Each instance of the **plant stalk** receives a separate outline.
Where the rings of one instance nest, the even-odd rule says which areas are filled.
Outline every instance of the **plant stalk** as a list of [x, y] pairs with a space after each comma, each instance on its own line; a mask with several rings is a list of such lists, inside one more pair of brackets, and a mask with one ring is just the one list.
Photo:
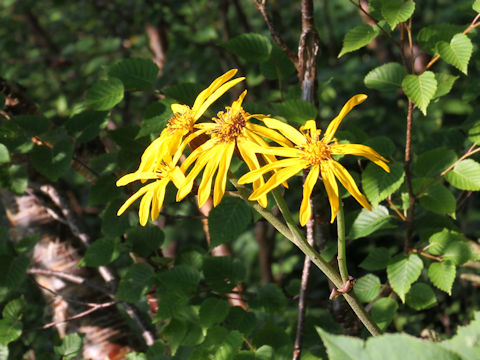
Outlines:
[[337, 257], [338, 265], [340, 273], [343, 283], [347, 282], [349, 276], [347, 267], [346, 258], [346, 254], [345, 231], [345, 225], [343, 208], [343, 204], [341, 200], [339, 202], [339, 207], [336, 220], [337, 221], [338, 251]]

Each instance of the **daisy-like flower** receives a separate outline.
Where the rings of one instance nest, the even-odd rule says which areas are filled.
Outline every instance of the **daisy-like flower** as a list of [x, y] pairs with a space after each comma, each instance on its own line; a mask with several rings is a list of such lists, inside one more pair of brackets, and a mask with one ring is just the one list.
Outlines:
[[264, 148], [258, 147], [254, 150], [259, 153], [280, 156], [286, 158], [266, 165], [261, 168], [249, 172], [239, 179], [239, 184], [251, 183], [256, 181], [269, 171], [276, 171], [263, 186], [255, 188], [249, 199], [254, 200], [265, 197], [267, 193], [302, 170], [309, 168], [310, 170], [304, 182], [303, 195], [299, 217], [300, 223], [303, 227], [311, 216], [309, 201], [313, 188], [320, 175], [326, 189], [331, 208], [331, 222], [335, 220], [339, 207], [339, 192], [336, 178], [346, 189], [364, 208], [371, 210], [371, 206], [356, 185], [354, 180], [345, 168], [331, 157], [332, 155], [347, 154], [362, 156], [389, 172], [388, 161], [370, 147], [359, 144], [338, 144], [333, 137], [344, 117], [357, 105], [363, 102], [368, 96], [361, 94], [353, 97], [346, 103], [337, 117], [330, 122], [322, 138], [320, 138], [321, 130], [317, 130], [315, 121], [309, 120], [299, 131], [287, 124], [275, 119], [267, 118], [262, 121], [270, 128], [277, 130], [294, 143], [294, 146], [288, 146]]
[[[198, 95], [192, 107], [180, 104], [171, 104], [173, 115], [169, 120], [167, 125], [158, 138], [153, 141], [147, 148], [142, 156], [140, 166], [136, 172], [141, 173], [155, 170], [156, 165], [162, 161], [165, 154], [170, 154], [172, 157], [176, 152], [182, 140], [186, 135], [194, 130], [194, 124], [217, 99], [221, 97], [224, 93], [237, 84], [245, 79], [244, 76], [230, 81], [230, 79], [237, 73], [237, 69], [232, 69], [216, 79], [204, 90]], [[184, 141], [185, 145], [196, 136], [190, 136]]]
[[118, 186], [123, 186], [135, 181], [140, 180], [143, 182], [154, 179], [155, 180], [142, 187], [125, 202], [117, 212], [117, 216], [120, 216], [134, 201], [143, 196], [139, 209], [139, 221], [142, 226], [146, 226], [150, 212], [152, 220], [156, 220], [158, 217], [163, 204], [166, 188], [170, 180], [179, 189], [185, 180], [184, 174], [176, 164], [181, 155], [182, 151], [178, 151], [173, 158], [168, 154], [165, 155], [161, 162], [157, 164], [154, 170], [148, 170], [144, 172], [136, 172], [128, 174], [119, 179], [116, 184]]
[[[228, 170], [234, 152], [236, 148], [250, 170], [260, 169], [260, 164], [256, 154], [252, 149], [252, 144], [256, 147], [269, 147], [263, 137], [285, 146], [292, 146], [291, 142], [275, 131], [250, 122], [251, 117], [262, 120], [265, 115], [252, 115], [244, 111], [242, 103], [248, 91], [244, 91], [237, 100], [233, 102], [232, 106], [226, 108], [226, 112], [219, 112], [213, 122], [195, 124], [198, 133], [207, 133], [211, 138], [193, 151], [181, 166], [182, 171], [186, 171], [194, 162], [195, 164], [177, 194], [177, 201], [181, 200], [191, 191], [195, 179], [204, 168], [203, 175], [198, 191], [198, 203], [201, 207], [207, 200], [210, 195], [214, 174], [217, 173], [215, 178], [213, 202], [215, 206], [219, 204], [225, 192]], [[263, 177], [259, 176], [253, 182], [254, 189], [260, 188], [264, 183]], [[257, 197], [260, 206], [267, 207], [267, 194]], [[265, 154], [263, 159], [268, 163], [277, 160], [273, 155]]]

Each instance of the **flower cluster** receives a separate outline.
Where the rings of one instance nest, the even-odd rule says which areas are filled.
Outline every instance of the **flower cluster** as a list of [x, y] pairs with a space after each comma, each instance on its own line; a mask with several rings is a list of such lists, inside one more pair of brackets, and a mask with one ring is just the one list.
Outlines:
[[[209, 107], [228, 90], [243, 80], [243, 76], [232, 80], [237, 71], [233, 69], [213, 81], [211, 85], [198, 95], [192, 108], [177, 103], [171, 106], [173, 115], [159, 137], [150, 144], [142, 156], [139, 168], [133, 173], [125, 175], [117, 181], [117, 186], [122, 186], [137, 180], [143, 182], [150, 181], [127, 200], [116, 214], [121, 215], [133, 202], [142, 196], [139, 211], [140, 225], [146, 225], [150, 213], [153, 221], [158, 217], [163, 203], [166, 187], [170, 181], [177, 187], [177, 202], [191, 193], [196, 178], [203, 172], [198, 191], [198, 203], [201, 207], [211, 195], [213, 182], [213, 204], [218, 206], [225, 193], [228, 171], [234, 153], [240, 157], [250, 170], [238, 180], [240, 184], [252, 183], [253, 191], [249, 199], [258, 202], [262, 207], [267, 207], [267, 193], [281, 184], [286, 185], [287, 180], [303, 170], [309, 169], [304, 186], [299, 218], [301, 225], [305, 225], [311, 215], [309, 200], [314, 186], [320, 177], [323, 181], [331, 207], [331, 222], [335, 219], [339, 206], [339, 192], [336, 178], [362, 206], [370, 210], [370, 205], [347, 170], [333, 159], [331, 155], [346, 154], [362, 156], [370, 160], [388, 172], [387, 160], [368, 146], [357, 144], [338, 144], [334, 136], [343, 118], [357, 105], [366, 99], [367, 95], [356, 95], [345, 104], [340, 114], [330, 123], [322, 138], [314, 120], [310, 120], [298, 130], [284, 122], [259, 114], [248, 114], [241, 105], [248, 91], [243, 92], [234, 103], [208, 122], [197, 122]], [[183, 163], [178, 163], [187, 145], [202, 135], [209, 137], [203, 144], [193, 149]], [[271, 176], [265, 181], [264, 175], [270, 172]], [[256, 119], [260, 123], [253, 123], [250, 119]]]

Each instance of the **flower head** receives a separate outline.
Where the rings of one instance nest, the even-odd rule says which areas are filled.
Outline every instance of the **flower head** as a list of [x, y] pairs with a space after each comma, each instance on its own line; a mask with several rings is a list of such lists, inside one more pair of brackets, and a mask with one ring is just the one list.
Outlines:
[[[194, 162], [195, 164], [177, 194], [177, 201], [181, 200], [191, 191], [195, 179], [203, 169], [203, 175], [198, 192], [198, 200], [199, 206], [203, 205], [210, 195], [213, 178], [216, 172], [213, 202], [215, 207], [221, 200], [225, 192], [228, 169], [233, 155], [236, 148], [251, 171], [260, 168], [260, 163], [252, 146], [259, 147], [268, 147], [264, 137], [284, 145], [291, 145], [290, 141], [286, 139], [275, 131], [250, 122], [251, 118], [263, 119], [265, 115], [251, 115], [241, 107], [247, 91], [244, 91], [231, 107], [227, 107], [225, 111], [219, 112], [213, 122], [196, 124], [195, 127], [199, 133], [205, 133], [210, 136], [209, 140], [194, 150], [182, 165], [182, 170], [186, 171]], [[252, 183], [255, 189], [261, 187], [264, 183], [264, 179], [260, 176]], [[264, 208], [268, 203], [265, 195], [256, 199]], [[268, 154], [263, 157], [267, 163], [276, 160], [274, 156]]]
[[335, 220], [339, 207], [339, 193], [336, 178], [363, 207], [370, 211], [371, 207], [365, 197], [359, 190], [350, 174], [342, 165], [333, 159], [331, 155], [348, 154], [366, 157], [389, 173], [388, 161], [370, 147], [359, 144], [338, 144], [334, 138], [335, 133], [344, 117], [357, 105], [363, 102], [368, 96], [361, 94], [353, 97], [346, 103], [337, 117], [331, 121], [322, 137], [320, 137], [321, 131], [316, 128], [315, 121], [309, 120], [299, 131], [287, 124], [275, 119], [267, 118], [262, 121], [270, 128], [277, 130], [290, 140], [295, 145], [289, 146], [263, 148], [257, 147], [255, 151], [259, 153], [280, 156], [286, 158], [271, 163], [259, 169], [251, 171], [240, 178], [239, 183], [243, 184], [255, 181], [269, 171], [276, 171], [264, 185], [256, 188], [248, 199], [253, 200], [263, 197], [270, 191], [300, 171], [306, 169], [310, 169], [304, 183], [303, 198], [300, 209], [300, 224], [304, 226], [311, 216], [309, 201], [314, 186], [320, 175], [326, 189], [331, 208], [331, 222]]

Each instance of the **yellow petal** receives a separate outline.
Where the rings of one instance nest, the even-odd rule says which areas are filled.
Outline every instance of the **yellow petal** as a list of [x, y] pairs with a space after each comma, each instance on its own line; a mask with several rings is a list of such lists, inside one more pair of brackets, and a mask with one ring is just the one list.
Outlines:
[[157, 176], [155, 172], [135, 172], [133, 173], [127, 174], [120, 178], [116, 183], [117, 186], [123, 186], [134, 181], [141, 180], [157, 179]]
[[250, 145], [251, 151], [253, 151], [260, 154], [271, 155], [281, 156], [286, 157], [300, 157], [304, 154], [301, 150], [291, 147], [273, 147], [263, 146], [256, 144], [252, 142]]
[[181, 169], [185, 172], [197, 159], [200, 155], [202, 155], [214, 146], [215, 142], [213, 140], [209, 140], [203, 144], [195, 149], [187, 158], [181, 165]]
[[186, 177], [186, 178], [182, 185], [180, 186], [176, 196], [176, 201], [178, 202], [182, 200], [187, 195], [191, 192], [195, 178], [196, 178], [208, 161], [212, 154], [213, 153], [207, 153], [198, 160], [190, 172]]
[[345, 168], [337, 162], [333, 160], [328, 161], [328, 165], [345, 188], [362, 206], [368, 210], [371, 210], [371, 207], [364, 195], [361, 193], [356, 185], [354, 180]]
[[218, 146], [210, 151], [215, 153], [209, 160], [204, 170], [202, 178], [198, 191], [198, 203], [199, 207], [203, 206], [210, 196], [212, 183], [214, 174], [217, 169], [224, 150], [224, 146]]
[[343, 107], [338, 116], [332, 120], [328, 126], [326, 131], [324, 137], [326, 143], [330, 142], [344, 117], [357, 105], [361, 103], [367, 99], [367, 95], [361, 94], [353, 96], [351, 99], [350, 98], [347, 102]]
[[153, 183], [154, 187], [150, 188], [145, 194], [142, 199], [140, 203], [139, 210], [139, 221], [142, 226], [144, 226], [147, 224], [149, 215], [150, 213], [150, 208], [153, 197], [154, 191], [153, 191], [155, 186], [156, 188], [157, 184], [158, 183]]
[[242, 104], [245, 97], [247, 93], [247, 90], [244, 90], [240, 95], [237, 100], [236, 100], [232, 103], [231, 110], [232, 113], [235, 114], [239, 113], [242, 109]]
[[324, 185], [326, 190], [330, 205], [331, 209], [331, 222], [332, 224], [338, 212], [339, 206], [339, 195], [338, 186], [334, 175], [332, 171], [328, 165], [328, 163], [324, 163], [321, 169], [321, 174]]
[[308, 120], [300, 129], [301, 131], [308, 130], [312, 139], [317, 140], [316, 137], [317, 132], [316, 123], [314, 120]]
[[312, 191], [318, 179], [319, 173], [319, 165], [312, 167], [305, 180], [303, 190], [303, 197], [300, 209], [299, 218], [301, 226], [305, 226], [305, 225], [311, 217], [311, 210], [310, 199]]
[[176, 167], [170, 172], [170, 178], [174, 184], [177, 188], [178, 189], [182, 186], [185, 181], [185, 176], [184, 174], [178, 166], [174, 166]]
[[182, 115], [187, 112], [187, 111], [191, 109], [188, 106], [180, 104], [171, 104], [171, 109], [174, 114], [178, 114]]
[[217, 89], [223, 84], [230, 79], [236, 74], [238, 70], [236, 69], [231, 69], [219, 77], [214, 80], [206, 89], [201, 92], [200, 93], [197, 97], [192, 108], [194, 111], [200, 107], [213, 92]]
[[292, 147], [292, 143], [282, 135], [277, 132], [276, 131], [260, 125], [251, 123], [249, 122], [246, 126], [247, 128], [256, 134], [266, 138], [270, 140], [272, 140], [279, 144], [283, 146], [290, 147]]
[[[253, 171], [260, 168], [259, 162], [255, 152], [251, 151], [250, 142], [245, 142], [238, 138], [237, 145], [242, 158], [246, 163], [249, 169]], [[264, 181], [263, 176], [259, 176], [253, 183], [253, 189], [255, 190], [264, 185]], [[257, 199], [258, 203], [264, 208], [268, 205], [267, 194]]]
[[272, 118], [267, 118], [263, 120], [269, 128], [277, 130], [281, 133], [287, 138], [297, 145], [301, 145], [306, 143], [306, 139], [303, 134], [293, 127], [286, 123], [276, 119]]
[[117, 216], [119, 216], [136, 200], [141, 196], [151, 189], [155, 184], [156, 183], [152, 183], [147, 185], [146, 185], [141, 188], [129, 198], [124, 203], [117, 212]]
[[159, 181], [158, 181], [156, 186], [153, 192], [152, 206], [151, 213], [152, 220], [156, 220], [158, 217], [160, 212], [163, 205], [165, 194], [166, 187], [169, 183], [169, 179], [163, 179]]
[[285, 159], [274, 162], [264, 166], [261, 168], [247, 173], [242, 176], [239, 180], [239, 184], [251, 183], [264, 174], [270, 171], [280, 168], [285, 168], [294, 166], [299, 165], [303, 169], [305, 165], [302, 161], [296, 158], [292, 159]]
[[376, 164], [386, 171], [390, 173], [390, 168], [385, 162], [389, 161], [383, 157], [370, 147], [365, 145], [357, 144], [333, 144], [331, 146], [332, 154], [349, 154], [358, 156], [362, 156], [368, 159]]
[[292, 166], [282, 169], [272, 175], [266, 183], [261, 187], [257, 189], [250, 195], [249, 200], [256, 200], [278, 186], [283, 182], [295, 175], [305, 167], [297, 164]]
[[235, 142], [230, 142], [232, 143], [228, 143], [222, 151], [222, 155], [220, 159], [218, 170], [215, 181], [214, 190], [214, 203], [213, 201], [214, 207], [218, 205], [222, 199], [224, 195], [226, 187], [227, 175], [235, 147]]

